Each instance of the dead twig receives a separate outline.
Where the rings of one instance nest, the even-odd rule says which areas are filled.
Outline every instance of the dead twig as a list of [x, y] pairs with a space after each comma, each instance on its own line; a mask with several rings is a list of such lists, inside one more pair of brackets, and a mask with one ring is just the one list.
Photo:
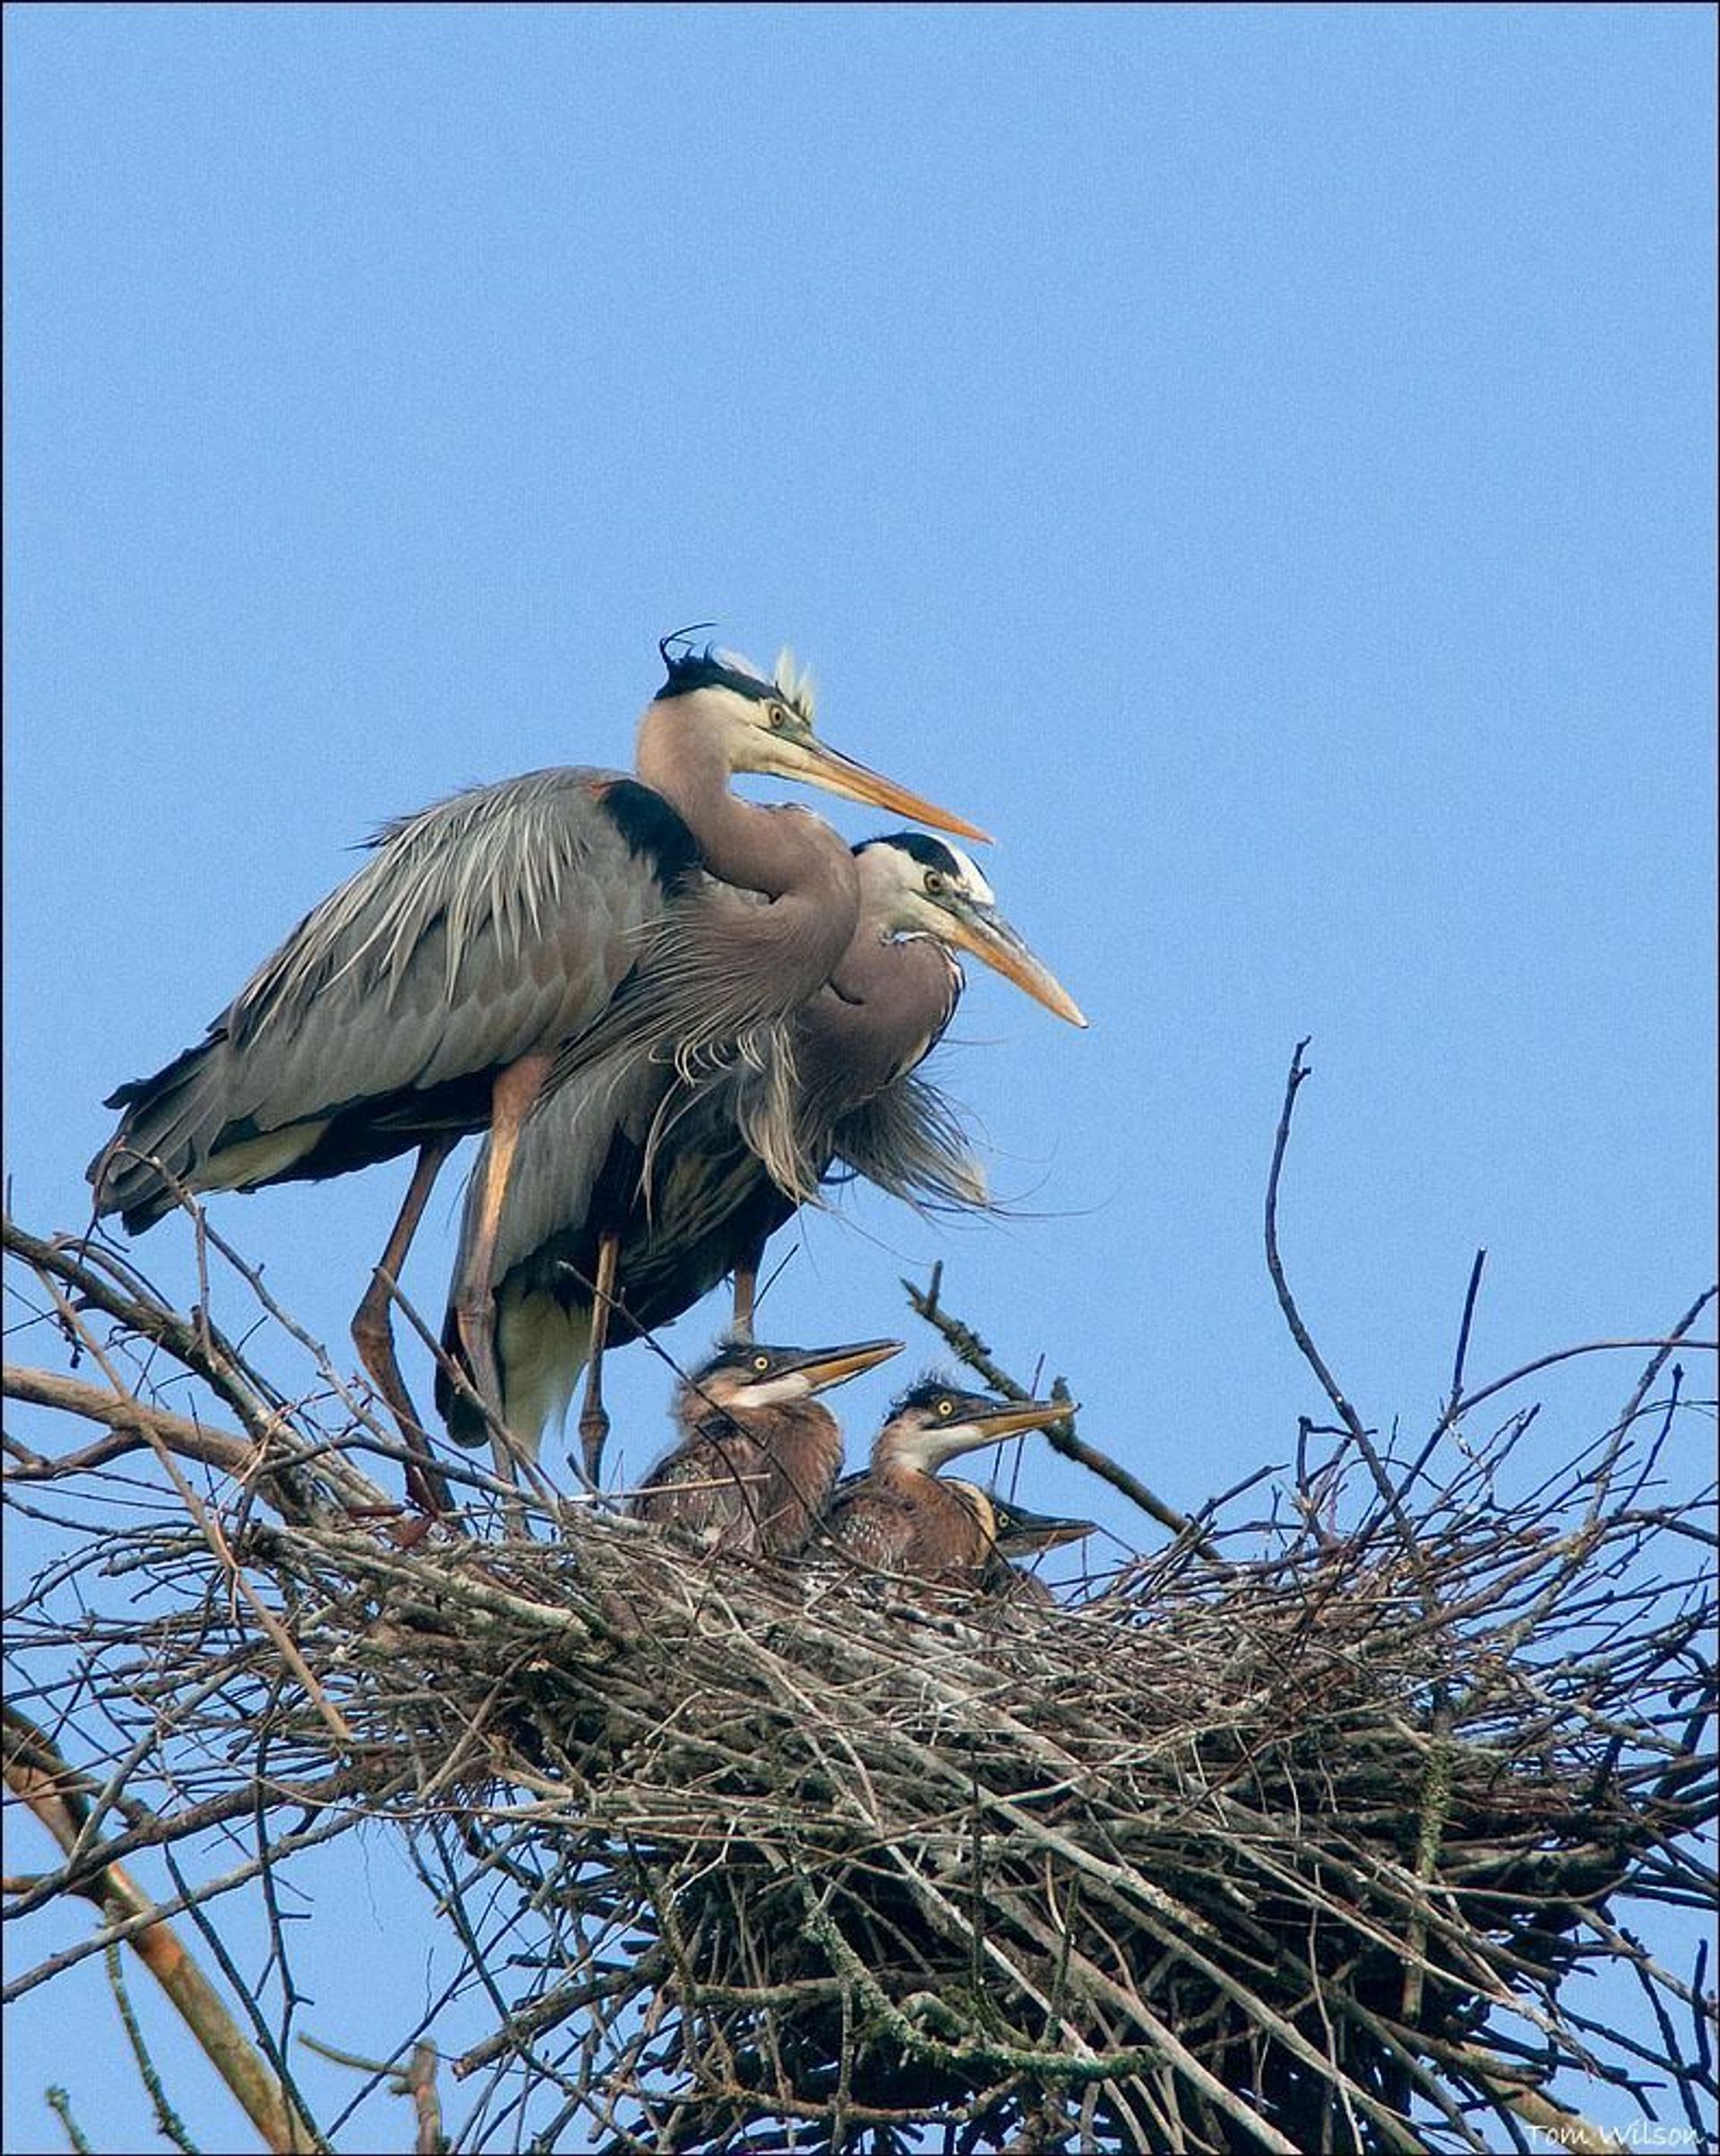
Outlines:
[[[87, 1876], [77, 1889], [108, 1916], [144, 1919], [130, 1943], [184, 2018], [190, 2031], [271, 2150], [291, 2156], [324, 2146], [309, 2125], [288, 2107], [279, 2086], [266, 2073], [219, 1997], [168, 1925], [156, 1919], [153, 1904], [118, 1864], [110, 1862]], [[23, 1802], [64, 1850], [71, 1851], [80, 1841], [82, 1824], [74, 1774], [45, 1735], [10, 1706], [5, 1711], [7, 1787]]]

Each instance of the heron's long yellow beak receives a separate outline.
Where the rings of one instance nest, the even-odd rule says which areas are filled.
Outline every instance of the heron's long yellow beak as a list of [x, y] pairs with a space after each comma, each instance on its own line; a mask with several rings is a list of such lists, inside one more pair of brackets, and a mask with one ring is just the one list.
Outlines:
[[1006, 978], [1066, 1022], [1084, 1030], [1088, 1024], [1084, 1013], [1010, 924], [993, 909], [966, 905], [950, 912], [949, 939]]
[[838, 1347], [806, 1350], [788, 1360], [786, 1367], [804, 1376], [813, 1393], [828, 1389], [881, 1364], [901, 1351], [905, 1343], [896, 1340], [879, 1340]]
[[1044, 1427], [1077, 1412], [1079, 1403], [1065, 1401], [998, 1402], [987, 1394], [955, 1394], [955, 1412], [949, 1423], [911, 1430], [893, 1436], [888, 1424], [873, 1453], [874, 1469], [883, 1461], [900, 1460], [926, 1472], [934, 1472], [950, 1460], [993, 1445], [1019, 1433]]
[[964, 1425], [984, 1435], [977, 1442], [989, 1443], [1067, 1419], [1079, 1411], [1079, 1402], [1030, 1401], [964, 1414]]
[[941, 830], [988, 844], [993, 842], [988, 832], [807, 734], [795, 740], [778, 737], [772, 744], [777, 753], [774, 774], [794, 779], [844, 798], [889, 809]]

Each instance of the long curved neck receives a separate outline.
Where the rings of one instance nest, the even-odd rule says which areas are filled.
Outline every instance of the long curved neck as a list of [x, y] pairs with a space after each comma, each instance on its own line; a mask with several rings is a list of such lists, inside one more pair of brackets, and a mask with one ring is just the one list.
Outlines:
[[786, 1013], [826, 981], [849, 944], [858, 918], [861, 883], [853, 855], [834, 830], [807, 810], [796, 806], [761, 807], [735, 798], [729, 787], [733, 766], [712, 730], [654, 705], [641, 720], [636, 759], [638, 773], [680, 813], [700, 846], [704, 866], [718, 883], [760, 893], [770, 902], [761, 908], [735, 908], [733, 900], [710, 915], [728, 990], [759, 1016]]
[[[732, 792], [733, 765], [715, 733], [675, 712], [673, 704], [653, 703], [641, 718], [635, 748], [638, 777], [669, 801], [693, 832], [709, 871], [721, 880], [775, 900], [835, 888], [858, 908], [858, 875], [838, 837], [806, 811], [786, 814], [744, 801]], [[835, 863], [838, 852], [847, 863], [846, 872]]]
[[847, 1099], [863, 1100], [915, 1066], [948, 1024], [959, 991], [961, 975], [941, 946], [924, 936], [882, 943], [864, 919], [826, 987], [803, 1005], [796, 1022], [807, 1074], [827, 1072]]

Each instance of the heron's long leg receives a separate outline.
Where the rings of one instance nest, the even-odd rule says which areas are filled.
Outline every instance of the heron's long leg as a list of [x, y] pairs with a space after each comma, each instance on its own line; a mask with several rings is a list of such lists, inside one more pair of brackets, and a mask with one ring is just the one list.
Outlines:
[[412, 1500], [427, 1513], [443, 1514], [452, 1509], [447, 1485], [435, 1468], [430, 1442], [400, 1374], [395, 1352], [391, 1320], [391, 1294], [439, 1171], [459, 1139], [452, 1133], [428, 1139], [420, 1148], [400, 1210], [366, 1291], [351, 1320], [351, 1336], [366, 1372], [393, 1415], [406, 1447], [417, 1457], [405, 1465], [405, 1478]]
[[[541, 1091], [552, 1064], [548, 1054], [538, 1054], [520, 1058], [503, 1071], [494, 1081], [483, 1186], [477, 1195], [474, 1229], [452, 1298], [475, 1390], [494, 1416], [501, 1417], [502, 1402], [494, 1341], [495, 1310], [492, 1275], [503, 1208], [523, 1123]], [[496, 1442], [498, 1471], [512, 1479], [512, 1464], [499, 1438]]]
[[734, 1297], [733, 1333], [737, 1340], [749, 1341], [752, 1339], [758, 1274], [762, 1260], [763, 1244], [756, 1241], [734, 1269]]
[[620, 1231], [605, 1229], [599, 1234], [589, 1347], [587, 1382], [578, 1429], [586, 1477], [595, 1486], [598, 1481], [603, 1450], [611, 1424], [601, 1398], [601, 1367], [609, 1319], [614, 1302], [620, 1242]]

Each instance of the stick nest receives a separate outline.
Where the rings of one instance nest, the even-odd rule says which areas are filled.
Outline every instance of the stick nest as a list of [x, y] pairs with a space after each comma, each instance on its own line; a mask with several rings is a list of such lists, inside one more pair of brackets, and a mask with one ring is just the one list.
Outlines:
[[[1615, 1581], [1629, 1528], [1522, 1516], [1450, 1500], [1406, 1544], [1302, 1534], [1253, 1564], [1167, 1552], [1072, 1608], [895, 1588], [826, 1559], [788, 1567], [716, 1559], [628, 1522], [576, 1514], [561, 1545], [425, 1543], [403, 1551], [354, 1526], [252, 1526], [233, 1552], [253, 1579], [271, 1577], [289, 1646], [241, 1622], [189, 1660], [184, 1616], [132, 1637], [163, 1675], [204, 1688], [211, 1650], [228, 1661], [219, 1704], [249, 1766], [301, 1788], [331, 1776], [434, 1845], [508, 2008], [498, 2039], [463, 2064], [549, 2062], [625, 2137], [666, 2149], [728, 2143], [761, 2113], [818, 2124], [804, 2146], [940, 2113], [965, 2121], [964, 2146], [1171, 2148], [1423, 2146], [1406, 2124], [1413, 2094], [1460, 2129], [1466, 2104], [1535, 2089], [1553, 2060], [1587, 2053], [1554, 2004], [1564, 1979], [1595, 1948], [1617, 1890], [1696, 1892], [1683, 1845], [1713, 1810], [1713, 1779], [1680, 1744], [1702, 1611], [1690, 1607], [1645, 1641]], [[199, 1548], [175, 1535], [149, 1557], [190, 1591]], [[207, 1625], [225, 1596], [207, 1563], [194, 1599]], [[523, 1982], [502, 1963], [525, 1934], [538, 1969]], [[1501, 2010], [1527, 2027], [1516, 2048], [1487, 2026]]]
[[[59, 1462], [23, 1454], [16, 1477], [126, 1499], [122, 1525], [98, 1504], [80, 1549], [13, 1613], [22, 1698], [89, 1761], [100, 1703], [101, 1862], [238, 1821], [280, 1875], [314, 1841], [381, 1817], [402, 1830], [493, 2031], [450, 2063], [479, 2100], [460, 2145], [732, 2151], [921, 2148], [931, 2119], [951, 2151], [1403, 2150], [1616, 2145], [1566, 2106], [1578, 2078], [1705, 2132], [1716, 2082], [1702, 1957], [1687, 1981], [1624, 1928], [1620, 1909], [1709, 1908], [1716, 1776], [1702, 1742], [1715, 1682], [1708, 1497], [1664, 1502], [1659, 1463], [1681, 1400], [1645, 1402], [1531, 1490], [1515, 1453], [1532, 1409], [1476, 1444], [1455, 1433], [1382, 1492], [1343, 1441], [1236, 1522], [1217, 1512], [1073, 1600], [971, 1596], [882, 1580], [821, 1549], [790, 1565], [720, 1557], [592, 1505], [562, 1505], [546, 1540], [420, 1532], [358, 1465], [383, 1449], [373, 1429], [244, 1392], [230, 1368], [220, 1383], [249, 1436], [225, 1440], [140, 1403], [138, 1426]], [[1590, 2014], [1577, 1974], [1607, 1965], [1636, 1977], [1659, 2033], [1649, 2045]], [[81, 1885], [78, 1857], [20, 1898], [20, 1913]], [[119, 1474], [117, 1453], [149, 1437], [162, 1479]], [[17, 1379], [20, 1396], [72, 1408], [72, 1381]]]

